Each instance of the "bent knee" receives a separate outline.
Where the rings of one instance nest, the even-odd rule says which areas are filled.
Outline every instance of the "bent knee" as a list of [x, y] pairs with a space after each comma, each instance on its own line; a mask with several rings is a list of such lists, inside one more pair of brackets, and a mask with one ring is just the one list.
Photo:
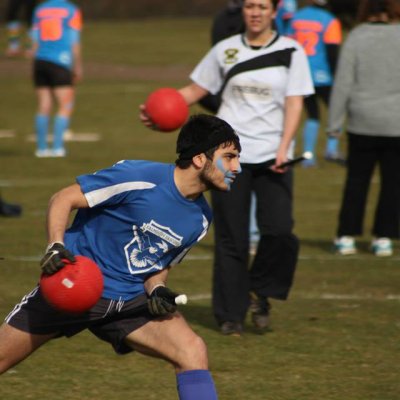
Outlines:
[[183, 370], [202, 369], [208, 369], [208, 358], [207, 347], [203, 339], [195, 334], [191, 337], [181, 343], [181, 349], [178, 356], [177, 362], [179, 369]]

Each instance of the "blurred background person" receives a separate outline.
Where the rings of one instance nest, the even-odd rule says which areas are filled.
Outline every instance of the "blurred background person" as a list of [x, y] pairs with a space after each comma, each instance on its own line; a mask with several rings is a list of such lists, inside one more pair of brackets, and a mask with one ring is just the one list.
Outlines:
[[[31, 40], [28, 33], [31, 26], [33, 11], [38, 0], [8, 0], [6, 8], [6, 20], [7, 42], [7, 47], [5, 52], [5, 56], [12, 57], [18, 56], [25, 53], [26, 56], [31, 56]], [[26, 28], [24, 43], [20, 43], [24, 24]]]
[[[245, 33], [236, 35], [217, 43], [204, 57], [191, 74], [192, 83], [179, 90], [190, 106], [209, 93], [222, 93], [217, 116], [231, 124], [240, 137], [242, 147], [241, 158], [242, 171], [228, 193], [222, 196], [212, 190], [212, 203], [214, 215], [215, 247], [213, 286], [213, 310], [222, 334], [239, 336], [242, 332], [244, 321], [251, 302], [252, 321], [257, 328], [264, 329], [268, 326], [270, 306], [269, 298], [286, 300], [293, 282], [299, 247], [297, 238], [293, 233], [293, 170], [279, 166], [293, 156], [294, 137], [300, 121], [304, 96], [313, 93], [313, 85], [306, 55], [301, 45], [292, 39], [278, 35], [272, 28], [279, 0], [244, 0], [243, 13], [246, 29]], [[249, 223], [251, 194], [254, 190], [257, 198], [257, 220], [261, 235], [256, 255], [249, 271]], [[153, 126], [142, 105], [141, 110], [141, 120], [148, 126]]]
[[[33, 77], [38, 101], [38, 108], [35, 120], [35, 129], [37, 140], [37, 149], [35, 153], [36, 157], [63, 157], [67, 154], [64, 145], [64, 134], [68, 128], [74, 107], [75, 91], [75, 85], [82, 77], [82, 68], [80, 34], [82, 27], [81, 12], [77, 6], [66, 0], [49, 0], [44, 2], [35, 9], [32, 30], [32, 34], [34, 57]], [[54, 118], [53, 129], [53, 147], [49, 149], [47, 139], [50, 117], [53, 105], [53, 99], [55, 99], [58, 109]]]
[[275, 19], [275, 27], [278, 33], [282, 35], [285, 35], [289, 26], [290, 22], [292, 18], [297, 9], [297, 0], [280, 0], [278, 4], [277, 11]]
[[[295, 12], [291, 20], [287, 31], [288, 35], [296, 39], [304, 48], [309, 61], [315, 88], [315, 94], [305, 99], [305, 107], [307, 114], [307, 118], [304, 124], [303, 131], [303, 152], [311, 152], [314, 157], [303, 161], [303, 167], [310, 167], [316, 166], [316, 145], [321, 122], [321, 113], [319, 107], [319, 99], [328, 105], [335, 70], [339, 53], [339, 49], [342, 41], [342, 31], [340, 22], [333, 14], [326, 9], [328, 2], [327, 0], [308, 0], [308, 5]], [[338, 138], [330, 136], [327, 140], [324, 156], [326, 160], [344, 164], [345, 160], [339, 153], [338, 146]]]
[[376, 256], [390, 256], [393, 252], [391, 239], [399, 238], [400, 232], [400, 115], [399, 111], [400, 97], [400, 0], [362, 0], [359, 6], [358, 19], [361, 24], [350, 32], [341, 52], [330, 101], [328, 128], [329, 135], [339, 136], [347, 116], [348, 160], [347, 174], [339, 217], [339, 223], [335, 245], [337, 252], [343, 255], [354, 254], [356, 250], [354, 237], [362, 234], [364, 217], [369, 187], [375, 167], [379, 164], [380, 182], [380, 190], [372, 230], [372, 250]]

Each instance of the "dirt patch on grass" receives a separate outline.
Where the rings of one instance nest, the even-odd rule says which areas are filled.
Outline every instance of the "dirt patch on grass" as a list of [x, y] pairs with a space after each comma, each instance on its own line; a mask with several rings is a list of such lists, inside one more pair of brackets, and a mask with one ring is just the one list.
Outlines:
[[[107, 63], [86, 62], [84, 65], [84, 75], [86, 79], [113, 79], [120, 80], [167, 81], [186, 79], [189, 75], [193, 67], [179, 64], [162, 67], [160, 66], [136, 66]], [[2, 57], [0, 59], [0, 76], [2, 79], [10, 77], [10, 78], [31, 76], [32, 61], [27, 59], [13, 59]]]

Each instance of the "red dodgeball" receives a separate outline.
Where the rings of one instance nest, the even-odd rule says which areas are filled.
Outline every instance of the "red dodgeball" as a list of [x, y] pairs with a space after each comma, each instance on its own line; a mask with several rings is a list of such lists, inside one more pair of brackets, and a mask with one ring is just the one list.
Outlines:
[[145, 109], [147, 114], [158, 128], [160, 130], [164, 132], [171, 132], [181, 127], [186, 121], [189, 115], [189, 109], [184, 98], [176, 89], [170, 88], [160, 88], [149, 95], [145, 103]]
[[103, 289], [103, 276], [100, 269], [94, 261], [84, 256], [77, 255], [75, 264], [63, 259], [66, 264], [63, 268], [53, 275], [48, 275], [42, 274], [40, 280], [40, 286], [43, 296], [50, 305], [61, 311], [69, 313], [81, 313], [86, 311], [92, 307], [100, 299]]

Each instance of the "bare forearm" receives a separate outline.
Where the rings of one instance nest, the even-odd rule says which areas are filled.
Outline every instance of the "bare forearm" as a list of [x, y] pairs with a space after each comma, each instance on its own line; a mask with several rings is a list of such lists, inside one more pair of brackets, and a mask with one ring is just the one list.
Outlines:
[[80, 189], [79, 185], [75, 184], [63, 189], [52, 196], [49, 203], [47, 215], [47, 229], [48, 243], [59, 242], [63, 242], [64, 238], [64, 234], [69, 222], [69, 218], [71, 211], [75, 209], [88, 207], [86, 199]]
[[197, 102], [202, 98], [209, 93], [207, 90], [201, 87], [195, 83], [192, 83], [180, 89], [179, 90], [179, 91], [185, 99], [186, 102], [189, 106]]
[[169, 268], [163, 270], [158, 273], [152, 275], [144, 282], [144, 286], [147, 293], [149, 294], [153, 291], [155, 287], [160, 286], [165, 286], [166, 284], [169, 271]]
[[303, 106], [303, 96], [291, 96], [286, 98], [285, 105], [285, 109], [284, 126], [282, 138], [280, 146], [281, 149], [287, 151], [291, 143], [295, 136], [300, 123]]

